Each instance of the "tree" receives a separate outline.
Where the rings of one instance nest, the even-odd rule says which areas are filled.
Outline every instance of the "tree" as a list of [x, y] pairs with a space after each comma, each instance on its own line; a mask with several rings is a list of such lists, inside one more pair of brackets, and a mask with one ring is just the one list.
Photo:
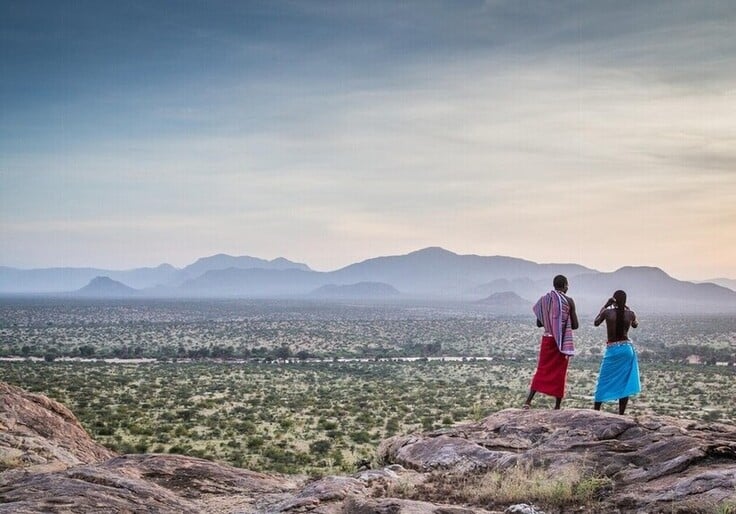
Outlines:
[[283, 345], [273, 351], [273, 357], [278, 360], [286, 360], [292, 357], [293, 354], [289, 346]]
[[95, 352], [95, 348], [91, 345], [83, 345], [79, 347], [79, 353], [81, 357], [89, 358], [93, 356]]

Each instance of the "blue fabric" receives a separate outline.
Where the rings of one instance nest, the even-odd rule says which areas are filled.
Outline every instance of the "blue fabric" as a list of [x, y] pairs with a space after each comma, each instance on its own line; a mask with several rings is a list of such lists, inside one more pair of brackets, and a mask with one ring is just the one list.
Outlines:
[[603, 359], [601, 363], [595, 395], [595, 402], [614, 401], [640, 392], [641, 390], [637, 357], [632, 344], [628, 341], [623, 344], [616, 344], [608, 346]]

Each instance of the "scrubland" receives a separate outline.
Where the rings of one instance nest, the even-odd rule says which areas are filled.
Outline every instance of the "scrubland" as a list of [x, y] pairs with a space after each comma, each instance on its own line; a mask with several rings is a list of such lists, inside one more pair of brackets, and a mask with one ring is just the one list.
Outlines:
[[[53, 397], [71, 408], [97, 440], [120, 452], [165, 452], [193, 454], [256, 470], [319, 473], [355, 470], [362, 461], [373, 461], [376, 444], [386, 436], [418, 430], [425, 431], [480, 418], [499, 409], [521, 406], [535, 364], [531, 361], [502, 363], [482, 361], [450, 362], [409, 362], [311, 363], [161, 363], [118, 365], [101, 363], [27, 362], [0, 362], [3, 380]], [[733, 421], [736, 417], [736, 405], [725, 400], [734, 384], [733, 368], [651, 364], [642, 367], [643, 393], [630, 401], [629, 414], [637, 416], [653, 413], [707, 420]], [[597, 370], [595, 363], [580, 360], [571, 364], [565, 407], [590, 408]], [[535, 408], [551, 408], [552, 400], [538, 395]]]
[[[532, 316], [499, 316], [478, 304], [404, 303], [372, 304], [285, 300], [112, 300], [100, 301], [34, 298], [18, 299], [0, 298], [0, 356], [132, 358], [180, 359], [187, 358], [262, 359], [288, 357], [331, 359], [335, 357], [369, 358], [411, 356], [442, 356], [493, 357], [501, 359], [523, 359], [535, 356], [539, 333]], [[639, 312], [641, 326], [631, 334], [643, 359], [682, 361], [694, 353], [706, 362], [736, 362], [736, 319], [732, 316], [652, 316]], [[580, 329], [575, 334], [580, 357], [598, 358], [604, 345], [606, 329], [592, 326], [593, 313], [582, 312]]]
[[[475, 306], [426, 304], [389, 306], [240, 300], [200, 302], [107, 301], [103, 303], [42, 300], [0, 301], [0, 356], [47, 356], [47, 361], [0, 362], [1, 380], [47, 395], [68, 405], [95, 439], [120, 452], [165, 452], [193, 454], [256, 470], [318, 474], [354, 471], [359, 465], [374, 461], [377, 442], [394, 434], [428, 430], [479, 419], [491, 412], [522, 405], [535, 364], [539, 332], [529, 317], [498, 317]], [[628, 413], [636, 417], [652, 413], [712, 421], [735, 422], [736, 406], [732, 400], [736, 367], [685, 364], [683, 359], [695, 353], [704, 362], [733, 361], [736, 350], [736, 320], [724, 317], [648, 317], [640, 312], [641, 328], [633, 332], [640, 359], [644, 392], [631, 400]], [[590, 408], [605, 333], [582, 314], [582, 327], [576, 334], [579, 355], [571, 361], [565, 407]], [[151, 357], [158, 360], [148, 363], [60, 362], [59, 357]], [[465, 361], [373, 361], [380, 356], [465, 356]], [[553, 400], [537, 395], [534, 408], [550, 408]], [[365, 357], [365, 362], [335, 362], [334, 357]], [[475, 361], [472, 357], [493, 357], [493, 361]]]

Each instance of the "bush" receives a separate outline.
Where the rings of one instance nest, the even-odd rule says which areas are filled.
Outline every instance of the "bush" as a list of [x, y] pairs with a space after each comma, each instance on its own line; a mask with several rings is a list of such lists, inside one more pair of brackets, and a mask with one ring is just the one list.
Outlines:
[[364, 430], [359, 431], [351, 433], [350, 436], [353, 441], [359, 444], [364, 443], [368, 443], [371, 439], [369, 433]]
[[331, 441], [325, 439], [312, 442], [309, 447], [312, 453], [318, 455], [324, 455], [328, 453], [332, 446]]
[[261, 448], [264, 444], [264, 439], [261, 437], [255, 436], [248, 439], [248, 440], [246, 445], [249, 449], [254, 450]]

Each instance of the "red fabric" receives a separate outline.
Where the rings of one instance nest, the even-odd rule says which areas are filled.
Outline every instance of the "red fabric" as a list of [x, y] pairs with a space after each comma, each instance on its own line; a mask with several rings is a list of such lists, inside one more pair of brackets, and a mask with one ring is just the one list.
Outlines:
[[566, 377], [568, 364], [568, 358], [559, 351], [553, 336], [542, 336], [538, 363], [536, 372], [531, 383], [531, 389], [558, 398], [564, 397]]

